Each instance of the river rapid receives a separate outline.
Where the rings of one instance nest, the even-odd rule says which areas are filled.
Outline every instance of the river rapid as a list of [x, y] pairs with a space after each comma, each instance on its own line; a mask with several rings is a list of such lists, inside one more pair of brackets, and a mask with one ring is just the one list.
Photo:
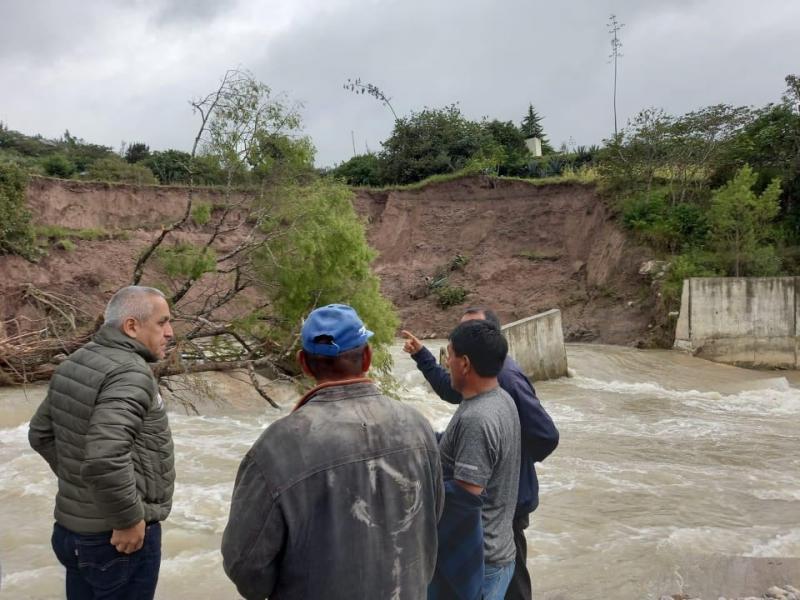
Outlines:
[[[537, 598], [555, 600], [602, 598], [644, 599], [679, 592], [727, 595], [760, 594], [780, 576], [800, 581], [800, 453], [798, 449], [800, 390], [793, 382], [794, 374], [749, 371], [715, 364], [671, 351], [646, 351], [598, 345], [568, 345], [568, 358], [574, 377], [536, 384], [537, 392], [562, 433], [560, 447], [538, 468], [542, 499], [528, 530], [529, 561]], [[247, 449], [268, 424], [285, 413], [263, 406], [227, 411], [216, 408], [199, 417], [175, 409], [170, 416], [176, 447], [177, 481], [173, 511], [164, 528], [163, 559], [157, 599], [238, 598], [222, 570], [219, 547], [237, 466]], [[40, 387], [0, 390], [0, 598], [46, 599], [63, 597], [63, 572], [49, 548], [55, 480], [42, 459], [27, 447], [27, 422], [45, 391]], [[426, 416], [438, 431], [445, 427], [454, 409], [435, 397], [398, 345], [393, 349], [396, 359], [395, 373], [405, 388], [403, 398]], [[427, 344], [436, 351], [440, 342]]]

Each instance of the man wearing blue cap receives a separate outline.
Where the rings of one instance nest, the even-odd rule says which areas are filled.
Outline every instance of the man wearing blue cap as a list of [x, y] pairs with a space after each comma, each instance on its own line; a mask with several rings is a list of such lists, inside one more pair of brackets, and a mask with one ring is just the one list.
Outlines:
[[225, 571], [245, 599], [326, 599], [385, 598], [416, 600], [425, 597], [426, 588], [433, 575], [437, 551], [436, 527], [443, 507], [442, 472], [436, 440], [428, 421], [412, 408], [383, 396], [366, 376], [372, 355], [368, 340], [372, 335], [351, 307], [335, 303], [312, 311], [301, 328], [302, 347], [297, 356], [303, 371], [318, 384], [302, 398], [290, 414], [269, 426], [242, 460], [235, 483], [228, 524], [223, 535], [222, 550]]

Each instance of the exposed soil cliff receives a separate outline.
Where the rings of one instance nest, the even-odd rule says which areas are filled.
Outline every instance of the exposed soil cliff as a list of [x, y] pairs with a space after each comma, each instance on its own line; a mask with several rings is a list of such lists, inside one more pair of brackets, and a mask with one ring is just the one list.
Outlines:
[[[369, 241], [381, 254], [374, 265], [384, 291], [396, 303], [404, 326], [422, 335], [446, 335], [468, 304], [484, 304], [494, 307], [506, 322], [554, 307], [561, 308], [567, 339], [623, 344], [641, 343], [648, 339], [654, 304], [648, 281], [638, 274], [640, 264], [650, 256], [627, 239], [592, 187], [577, 185], [534, 186], [523, 182], [499, 181], [493, 185], [478, 179], [461, 179], [416, 190], [356, 192], [355, 207], [366, 218]], [[71, 297], [90, 314], [98, 314], [111, 292], [129, 281], [137, 256], [163, 225], [180, 217], [185, 209], [188, 191], [184, 188], [120, 185], [34, 179], [28, 188], [28, 202], [37, 224], [127, 232], [124, 238], [100, 241], [76, 240], [75, 250], [53, 249], [36, 265], [14, 256], [0, 257], [0, 320], [40, 318], [46, 309], [24, 294], [27, 285]], [[461, 268], [447, 272], [447, 285], [464, 287], [469, 293], [464, 303], [441, 310], [428, 286], [438, 271], [445, 270], [458, 254], [467, 260]], [[215, 206], [225, 200], [217, 190], [203, 190], [197, 193], [200, 199]], [[234, 244], [246, 231], [231, 232], [221, 246]], [[180, 234], [190, 240], [201, 231], [197, 228]]]
[[[380, 253], [375, 265], [385, 291], [398, 306], [404, 326], [423, 334], [446, 335], [468, 304], [486, 304], [496, 309], [504, 323], [552, 308], [561, 308], [567, 339], [620, 344], [643, 343], [648, 339], [654, 304], [648, 282], [638, 272], [647, 252], [629, 241], [592, 186], [569, 184], [535, 186], [524, 182], [504, 181], [490, 182], [475, 178], [458, 180], [415, 190], [389, 191], [359, 191], [355, 202], [359, 212], [367, 217], [369, 241]], [[463, 268], [449, 271], [447, 283], [470, 291], [465, 304], [443, 310], [437, 307], [435, 294], [427, 291], [437, 271], [445, 271], [458, 254], [467, 260]]]

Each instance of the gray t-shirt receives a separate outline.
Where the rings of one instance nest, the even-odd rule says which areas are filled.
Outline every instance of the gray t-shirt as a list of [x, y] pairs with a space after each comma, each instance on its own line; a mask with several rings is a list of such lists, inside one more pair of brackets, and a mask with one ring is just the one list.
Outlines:
[[484, 531], [485, 562], [500, 565], [513, 561], [515, 556], [512, 527], [512, 522], [516, 506], [519, 480], [520, 456], [520, 426], [518, 414], [512, 399], [505, 391], [498, 387], [492, 390], [462, 401], [441, 438], [440, 445], [441, 460], [445, 479], [458, 479], [484, 488], [484, 502], [482, 510], [482, 520]]

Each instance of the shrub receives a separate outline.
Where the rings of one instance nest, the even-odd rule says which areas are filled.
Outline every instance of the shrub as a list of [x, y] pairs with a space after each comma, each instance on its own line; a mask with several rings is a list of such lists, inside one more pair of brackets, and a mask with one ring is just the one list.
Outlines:
[[332, 170], [332, 174], [336, 177], [342, 178], [348, 185], [357, 186], [379, 186], [385, 183], [381, 176], [381, 166], [379, 157], [373, 154], [364, 154], [355, 156], [339, 165]]
[[46, 174], [50, 176], [64, 179], [69, 178], [75, 173], [76, 167], [74, 163], [63, 154], [54, 154], [43, 159], [42, 165]]
[[216, 254], [212, 248], [201, 248], [188, 243], [179, 243], [171, 247], [158, 249], [157, 253], [165, 272], [172, 278], [186, 278], [194, 280], [198, 279], [205, 273], [215, 270], [216, 266]]
[[142, 164], [130, 164], [116, 156], [110, 158], [102, 158], [92, 163], [88, 168], [86, 174], [87, 179], [100, 181], [134, 183], [139, 185], [146, 184], [157, 184], [158, 181], [151, 170]]
[[36, 254], [34, 234], [30, 221], [31, 216], [25, 207], [25, 191], [27, 183], [27, 176], [21, 168], [15, 165], [0, 163], [0, 254], [17, 254], [30, 259], [34, 258]]
[[435, 289], [438, 307], [444, 309], [464, 303], [469, 292], [462, 287], [458, 286], [442, 285]]
[[194, 205], [191, 214], [192, 220], [198, 225], [202, 226], [208, 223], [211, 217], [212, 208], [209, 203], [199, 203]]

